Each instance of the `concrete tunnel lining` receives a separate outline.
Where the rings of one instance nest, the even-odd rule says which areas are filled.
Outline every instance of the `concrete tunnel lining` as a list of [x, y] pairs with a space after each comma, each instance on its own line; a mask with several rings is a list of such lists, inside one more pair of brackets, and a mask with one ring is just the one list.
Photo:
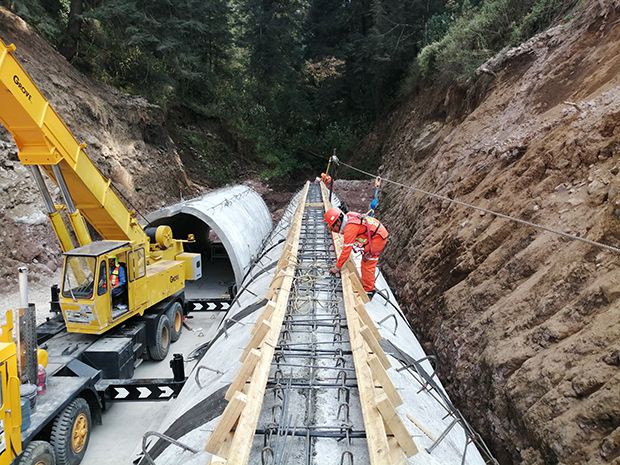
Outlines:
[[[175, 239], [185, 239], [190, 232], [196, 236], [196, 243], [187, 245], [185, 250], [203, 253], [203, 276], [207, 279], [212, 279], [216, 275], [225, 278], [230, 275], [230, 270], [226, 270], [226, 263], [218, 263], [216, 271], [208, 268], [213, 265], [212, 260], [204, 260], [209, 253], [208, 249], [213, 243], [209, 238], [209, 232], [213, 231], [221, 242], [227, 254], [235, 284], [239, 287], [247, 271], [251, 266], [272, 229], [272, 219], [267, 206], [260, 195], [248, 186], [237, 185], [211, 191], [197, 198], [178, 203], [153, 212], [146, 217], [150, 225], [155, 226], [166, 224], [172, 227]], [[212, 295], [202, 297], [218, 297]]]
[[[265, 297], [275, 273], [275, 267], [268, 267], [281, 258], [285, 245], [281, 240], [286, 238], [300, 197], [298, 193], [285, 210], [282, 219], [265, 244], [264, 258], [250, 270], [243, 289], [221, 321], [217, 331], [200, 354], [197, 366], [209, 367], [202, 370], [195, 368], [189, 376], [179, 396], [172, 402], [165, 418], [154, 430], [199, 451], [195, 454], [171, 445], [169, 441], [155, 437], [147, 438], [145, 449], [152, 461], [145, 457], [140, 446], [136, 447], [134, 464], [189, 465], [208, 463], [211, 455], [203, 449], [221, 419], [226, 406], [224, 395], [231, 383], [235, 381], [243, 364], [242, 354], [252, 337], [252, 331], [266, 303]], [[403, 399], [398, 411], [409, 434], [415, 437], [419, 452], [405, 461], [409, 465], [483, 465], [491, 462], [482, 457], [478, 444], [471, 443], [470, 426], [453, 406], [442, 384], [415, 334], [381, 272], [377, 276], [377, 289], [382, 290], [365, 307], [381, 336], [391, 367], [386, 373]], [[317, 387], [316, 396], [320, 400], [319, 407], [315, 412], [318, 416], [306, 417], [304, 403], [294, 391], [289, 413], [297, 418], [294, 424], [304, 425], [306, 418], [332, 418], [339, 407], [337, 397], [329, 394], [329, 387]], [[333, 438], [317, 436], [313, 441], [314, 453], [309, 462], [315, 465], [339, 463], [340, 444]], [[265, 445], [262, 437], [256, 436], [252, 445], [250, 464], [257, 465], [261, 464], [261, 450]], [[273, 395], [265, 395], [262, 408], [262, 426], [256, 426], [265, 431], [266, 416], [273, 408]], [[357, 455], [355, 463], [368, 464], [370, 459], [359, 443], [354, 450]], [[287, 448], [294, 446], [293, 435], [279, 436]], [[311, 240], [308, 245], [320, 255], [324, 249]], [[360, 424], [361, 409], [351, 411], [354, 421]], [[276, 365], [272, 362], [270, 380], [274, 381]], [[320, 290], [315, 296], [323, 299], [325, 290]], [[360, 256], [354, 255], [354, 261], [359, 268]], [[337, 374], [328, 375], [322, 380], [327, 382]], [[305, 313], [300, 312], [301, 319], [309, 318]], [[433, 379], [430, 384], [423, 383], [426, 378]], [[334, 204], [339, 205], [338, 198], [334, 196]], [[288, 464], [304, 462], [289, 460]], [[291, 427], [283, 424], [284, 432]], [[322, 337], [319, 330], [314, 337]], [[415, 370], [410, 366], [415, 361]]]

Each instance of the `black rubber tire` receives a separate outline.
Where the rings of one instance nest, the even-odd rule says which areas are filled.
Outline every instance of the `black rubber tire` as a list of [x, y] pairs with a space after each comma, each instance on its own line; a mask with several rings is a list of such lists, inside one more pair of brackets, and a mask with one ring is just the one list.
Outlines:
[[[57, 416], [53, 423], [50, 439], [51, 444], [54, 449], [56, 458], [56, 465], [77, 465], [81, 463], [87, 449], [90, 437], [90, 433], [92, 424], [90, 408], [86, 400], [82, 398], [76, 398]], [[73, 442], [74, 430], [82, 421], [86, 421], [86, 436], [79, 448], [76, 448]]]
[[183, 318], [184, 318], [182, 305], [178, 302], [174, 302], [166, 312], [171, 325], [170, 338], [172, 343], [176, 342], [181, 336], [183, 329]]
[[160, 361], [166, 358], [170, 347], [171, 339], [171, 328], [170, 321], [167, 315], [164, 313], [158, 317], [158, 320], [154, 337], [154, 341], [149, 341], [148, 351], [151, 359], [156, 361]]
[[17, 465], [56, 465], [56, 462], [52, 445], [45, 441], [32, 441], [27, 446], [17, 461]]

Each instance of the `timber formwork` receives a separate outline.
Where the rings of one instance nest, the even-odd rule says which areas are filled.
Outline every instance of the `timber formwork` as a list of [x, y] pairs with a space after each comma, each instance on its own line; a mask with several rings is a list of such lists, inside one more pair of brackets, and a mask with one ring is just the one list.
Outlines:
[[271, 465], [327, 463], [328, 455], [333, 463], [368, 463], [368, 451], [357, 382], [343, 301], [341, 279], [328, 273], [334, 259], [332, 239], [323, 222], [324, 207], [319, 186], [315, 184], [310, 186], [302, 220], [296, 266], [290, 295], [272, 362], [263, 405], [250, 459], [251, 464]]
[[226, 393], [228, 405], [204, 448], [213, 455], [210, 463], [277, 465], [292, 464], [369, 464], [374, 465], [401, 464], [418, 450], [395, 409], [402, 402], [385, 371], [391, 364], [379, 344], [380, 334], [363, 305], [368, 300], [352, 262], [343, 268], [341, 276], [330, 276], [329, 270], [341, 248], [341, 238], [328, 232], [323, 221], [323, 214], [330, 205], [323, 186], [309, 183], [302, 193], [281, 258], [267, 295], [268, 302], [254, 326], [251, 337], [241, 356], [242, 366]]

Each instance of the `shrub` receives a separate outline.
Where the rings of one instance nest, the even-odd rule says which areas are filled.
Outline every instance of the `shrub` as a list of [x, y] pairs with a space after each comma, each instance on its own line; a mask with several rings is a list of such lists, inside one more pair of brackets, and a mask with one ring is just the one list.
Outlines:
[[577, 0], [486, 0], [473, 7], [463, 8], [442, 37], [427, 45], [421, 50], [414, 65], [411, 66], [407, 85], [411, 90], [414, 78], [418, 76], [427, 81], [438, 81], [446, 83], [456, 80], [464, 80], [470, 77], [480, 65], [507, 45], [513, 45], [526, 39], [546, 28], [577, 3]]

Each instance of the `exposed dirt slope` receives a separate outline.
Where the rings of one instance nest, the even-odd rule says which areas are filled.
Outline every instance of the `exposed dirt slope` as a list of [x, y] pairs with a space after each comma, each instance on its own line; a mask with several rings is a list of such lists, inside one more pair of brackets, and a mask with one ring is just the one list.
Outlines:
[[[140, 211], [144, 212], [179, 199], [180, 194], [195, 194], [200, 188], [188, 180], [175, 146], [163, 128], [164, 116], [158, 107], [148, 104], [145, 100], [127, 96], [110, 87], [95, 83], [78, 72], [44, 40], [31, 31], [21, 19], [0, 7], [0, 37], [7, 43], [16, 43], [17, 57], [77, 137], [88, 144], [87, 152], [106, 177], [110, 177], [117, 188]], [[59, 248], [47, 222], [42, 203], [34, 182], [26, 169], [19, 164], [12, 139], [4, 132], [0, 132], [0, 221], [3, 225], [0, 244], [0, 289], [10, 290], [16, 281], [16, 267], [25, 263], [33, 269], [33, 279], [46, 279], [58, 265]]]
[[[501, 463], [586, 465], [620, 463], [620, 254], [577, 242], [393, 187], [386, 187], [383, 218], [392, 232], [385, 268], [416, 329], [439, 355], [442, 379], [456, 402], [493, 447]], [[491, 60], [470, 87], [422, 95], [404, 106], [367, 140], [366, 152], [384, 154], [385, 177], [401, 181], [602, 242], [620, 247], [620, 1], [583, 2], [584, 8], [570, 23], [559, 26]]]

